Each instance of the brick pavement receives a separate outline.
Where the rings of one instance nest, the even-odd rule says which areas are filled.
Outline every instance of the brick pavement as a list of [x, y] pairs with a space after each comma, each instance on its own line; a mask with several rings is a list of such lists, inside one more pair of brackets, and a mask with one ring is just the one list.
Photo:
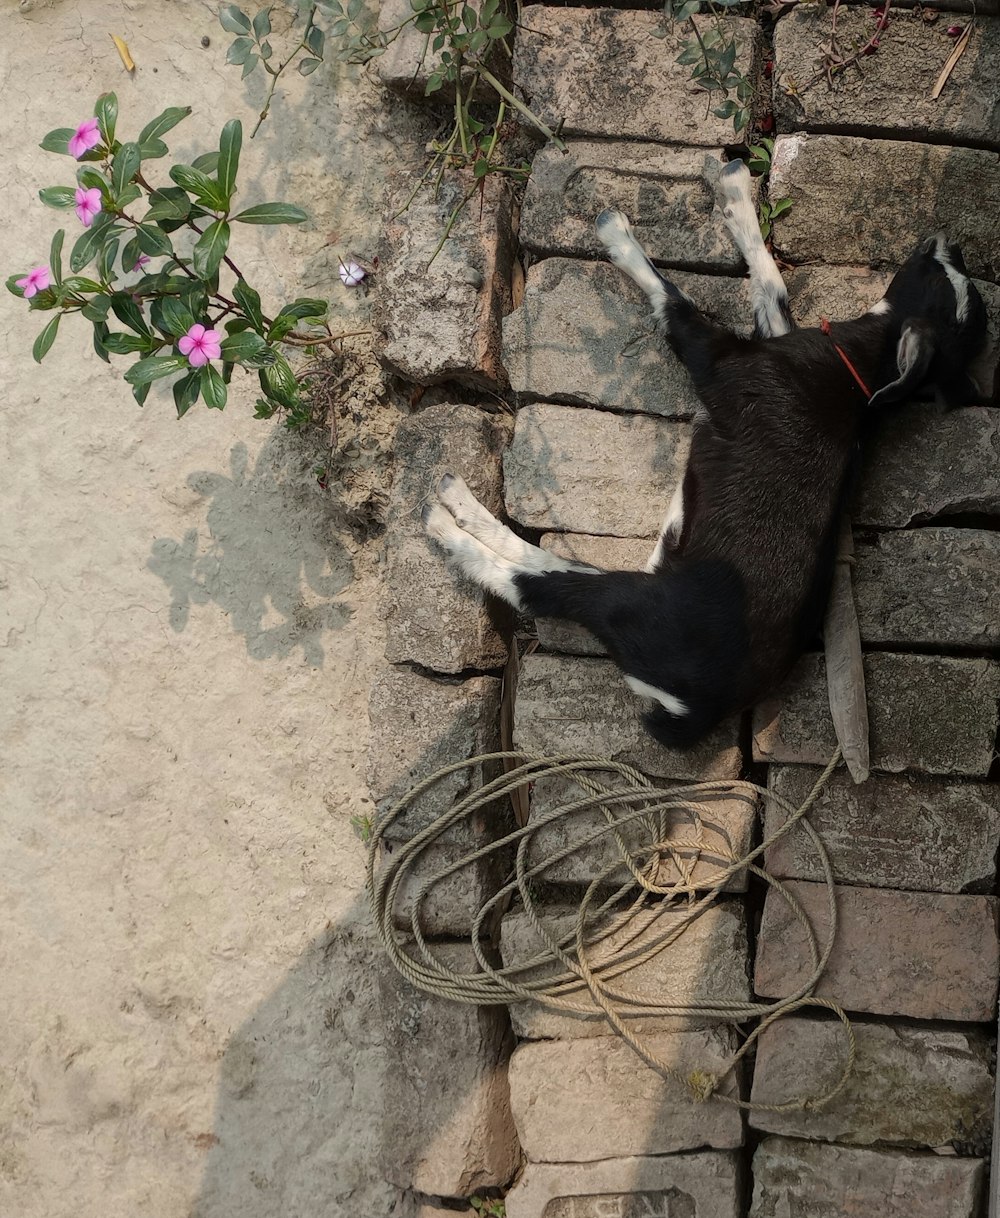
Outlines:
[[[717, 1101], [695, 1108], [598, 1024], [525, 1006], [514, 1014], [518, 1046], [501, 1011], [461, 1016], [387, 979], [387, 1010], [401, 1021], [400, 1089], [387, 1118], [388, 1174], [429, 1213], [443, 1213], [422, 1192], [458, 1197], [473, 1187], [509, 1185], [509, 1218], [590, 1218], [661, 1213], [686, 1218], [843, 1218], [864, 1212], [911, 1218], [981, 1218], [992, 1117], [998, 965], [997, 884], [1000, 802], [995, 760], [999, 687], [1000, 410], [919, 407], [894, 414], [879, 431], [855, 500], [856, 594], [866, 661], [875, 774], [860, 789], [838, 774], [813, 812], [837, 878], [841, 937], [823, 986], [857, 1015], [858, 1068], [846, 1091], [824, 1110], [742, 1117]], [[442, 762], [495, 746], [500, 669], [513, 623], [472, 589], [451, 584], [418, 534], [417, 509], [438, 471], [453, 463], [492, 508], [503, 496], [508, 516], [558, 552], [612, 565], [641, 566], [656, 534], [685, 450], [695, 398], [679, 364], [649, 330], [638, 291], [598, 257], [592, 218], [606, 205], [630, 212], [639, 238], [705, 310], [731, 326], [750, 328], [745, 283], [714, 206], [711, 186], [732, 133], [705, 112], [655, 14], [639, 4], [608, 9], [531, 6], [516, 45], [513, 80], [550, 124], [562, 121], [569, 152], [538, 151], [522, 205], [518, 240], [527, 275], [522, 303], [513, 311], [497, 276], [515, 257], [509, 197], [491, 195], [489, 222], [462, 230], [449, 274], [474, 290], [407, 292], [436, 216], [428, 207], [388, 233], [384, 357], [408, 381], [445, 385], [441, 403], [416, 414], [404, 429], [388, 544], [389, 669], [371, 697], [376, 732], [369, 778], [381, 805]], [[794, 313], [803, 325], [869, 308], [917, 237], [943, 226], [961, 244], [997, 327], [1000, 297], [997, 65], [1000, 61], [1000, 17], [984, 16], [939, 105], [926, 95], [951, 47], [946, 12], [934, 23], [909, 10], [894, 15], [881, 52], [830, 92], [818, 85], [797, 105], [780, 88], [808, 77], [830, 13], [803, 6], [778, 21], [774, 37], [776, 139], [770, 195], [794, 200], [775, 227]], [[631, 697], [585, 631], [538, 621], [540, 651], [523, 661], [513, 733], [523, 748], [611, 755], [667, 783], [737, 775], [753, 763], [771, 788], [796, 806], [833, 749], [820, 656], [807, 656], [780, 696], [685, 755], [659, 749], [642, 733]], [[809, 958], [795, 918], [756, 882], [731, 884], [722, 905], [678, 954], [633, 970], [636, 990], [654, 994], [678, 983], [690, 995], [775, 997], [795, 989]], [[837, 1076], [840, 1025], [804, 1013], [769, 1027], [742, 1084], [744, 1096], [772, 1105]], [[765, 863], [822, 923], [826, 912], [818, 858], [801, 835], [771, 848]], [[730, 799], [709, 809], [706, 847], [739, 851], [781, 822], [781, 812]], [[703, 1066], [731, 1052], [730, 1032], [648, 1019], [642, 1029], [670, 1059]], [[428, 933], [455, 939], [500, 877], [481, 870], [439, 893], [425, 908]], [[548, 874], [545, 901], [569, 925], [575, 895], [615, 860], [595, 842]], [[530, 956], [536, 933], [517, 906], [504, 917], [499, 943], [506, 962]], [[516, 411], [512, 426], [463, 397], [462, 386], [504, 392], [509, 382]], [[739, 18], [739, 61], [748, 66], [765, 55], [759, 24]], [[535, 785], [530, 814], [542, 818], [565, 793], [554, 781]], [[860, 37], [873, 20], [860, 5], [840, 12], [844, 37]], [[446, 344], [435, 351], [427, 338], [437, 301], [446, 301]], [[589, 833], [583, 818], [550, 830], [553, 849]], [[459, 783], [414, 817], [420, 823], [467, 788]], [[481, 820], [463, 838], [484, 841], [505, 827]]]

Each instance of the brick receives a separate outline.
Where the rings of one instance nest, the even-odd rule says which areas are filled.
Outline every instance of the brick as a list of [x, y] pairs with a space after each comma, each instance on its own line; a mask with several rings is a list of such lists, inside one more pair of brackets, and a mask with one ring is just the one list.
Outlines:
[[[826, 971], [817, 983], [816, 994], [836, 999], [847, 1010], [917, 1018], [983, 1021], [995, 1018], [998, 976], [997, 901], [993, 897], [922, 894], [838, 886], [836, 892], [838, 922], [836, 940]], [[755, 981], [756, 992], [767, 997], [784, 997], [799, 989], [811, 971], [805, 930], [784, 899], [771, 888], [766, 899], [758, 941]], [[826, 885], [790, 880], [785, 887], [801, 904], [822, 946], [826, 941], [829, 915]]]
[[[369, 703], [371, 734], [367, 759], [367, 781], [380, 812], [385, 812], [415, 784], [450, 763], [498, 749], [500, 680], [489, 677], [476, 677], [461, 683], [440, 683], [407, 669], [390, 668], [375, 677]], [[429, 790], [389, 827], [387, 835], [392, 841], [404, 840], [419, 832], [470, 791], [483, 785], [481, 766], [456, 772]], [[467, 844], [481, 844], [490, 834], [489, 825], [499, 834], [498, 807], [492, 807], [454, 828], [446, 840]]]
[[[728, 1150], [742, 1145], [743, 1129], [740, 1110], [719, 1100], [696, 1104], [684, 1085], [649, 1068], [623, 1040], [601, 1037], [588, 1040], [520, 1043], [509, 1065], [511, 1104], [522, 1148], [530, 1162], [582, 1162], [631, 1155], [663, 1154], [703, 1147]], [[736, 1041], [724, 1028], [663, 1034], [643, 1039], [649, 1050], [684, 1075], [698, 1069], [722, 1075], [734, 1053]], [[736, 1095], [737, 1081], [732, 1073], [720, 1085], [721, 1094]]]
[[406, 210], [399, 214], [416, 183], [415, 177], [399, 174], [390, 190], [386, 224], [380, 250], [380, 291], [372, 314], [382, 360], [391, 372], [423, 386], [454, 380], [489, 389], [507, 386], [501, 359], [501, 318], [510, 306], [510, 287], [513, 258], [512, 197], [509, 183], [497, 175], [486, 178], [483, 193], [461, 212], [441, 250], [434, 256], [449, 218], [467, 189], [465, 181], [444, 181], [438, 191], [421, 190]]
[[[653, 1003], [737, 1005], [750, 1002], [749, 953], [745, 913], [740, 902], [725, 902], [710, 907], [653, 958], [603, 980], [613, 990], [622, 989]], [[524, 1040], [563, 1039], [612, 1036], [614, 1031], [585, 989], [569, 998], [590, 1009], [591, 1015], [548, 1010], [536, 1003], [513, 1003], [510, 1014], [515, 1035]], [[685, 921], [683, 910], [663, 911], [654, 919], [635, 917], [585, 954], [591, 968], [620, 954], [627, 944], [629, 951], [651, 948], [657, 939]], [[501, 953], [506, 967], [525, 965], [538, 954], [549, 950], [548, 941], [540, 934], [524, 910], [506, 914], [501, 924]], [[628, 1018], [629, 1029], [643, 1036], [689, 1028], [714, 1026], [718, 1021], [707, 1015], [676, 1016], [660, 1015]], [[539, 910], [548, 935], [560, 942], [567, 941], [572, 954], [577, 906], [557, 906]], [[563, 970], [561, 964], [554, 969], [542, 965], [527, 975], [534, 981]], [[609, 926], [608, 918], [591, 922], [593, 935]]]
[[[419, 924], [424, 935], [466, 937], [471, 934], [477, 913], [504, 883], [512, 858], [509, 852], [499, 850], [433, 883], [422, 900], [419, 912]], [[430, 879], [463, 857], [467, 850], [455, 842], [434, 842], [421, 852], [400, 887], [393, 911], [395, 925], [401, 929], [410, 930], [417, 891], [424, 880]], [[491, 915], [482, 926], [487, 935], [491, 934], [496, 918]]]
[[943, 527], [882, 534], [855, 543], [854, 591], [862, 640], [867, 644], [910, 647], [915, 645], [957, 647], [982, 650], [1000, 648], [1000, 600], [997, 596], [997, 574], [1000, 570], [1000, 533]]
[[[447, 1001], [411, 987], [387, 962], [380, 967], [379, 988], [385, 1033], [383, 1169], [390, 1183], [429, 1194], [466, 1196], [478, 1188], [504, 1185], [516, 1171], [520, 1156], [509, 1100], [506, 1065], [512, 1042], [503, 1008], [472, 1007]], [[479, 968], [470, 947], [456, 944], [436, 946], [435, 955], [456, 972], [472, 972]]]
[[[918, 13], [896, 12], [890, 32], [881, 41], [878, 53], [865, 62], [864, 71], [837, 74], [830, 88], [824, 79], [795, 98], [786, 90], [789, 80], [802, 85], [817, 73], [817, 49], [830, 35], [829, 13], [797, 9], [775, 25], [775, 117], [779, 131], [863, 132], [877, 126], [879, 133], [906, 139], [1000, 147], [992, 91], [1000, 69], [1000, 21], [986, 16], [977, 22], [969, 44], [940, 97], [932, 98], [933, 87], [955, 44], [947, 32], [950, 22], [926, 23]], [[868, 9], [846, 9], [838, 15], [837, 36], [844, 47], [862, 46], [872, 34], [872, 19]]]
[[943, 515], [963, 513], [1000, 514], [1000, 410], [988, 408], [965, 408], [948, 412], [935, 406], [910, 406], [882, 420], [865, 456], [865, 470], [851, 516], [856, 527], [870, 525], [882, 528], [901, 528], [911, 523], [922, 523]]
[[882, 1218], [975, 1218], [983, 1191], [984, 1171], [983, 1161], [808, 1143], [776, 1137], [766, 1139], [755, 1152], [753, 1163], [754, 1190], [749, 1218], [853, 1218], [857, 1215], [878, 1215]]
[[[643, 570], [653, 547], [648, 539], [604, 537], [573, 533], [550, 533], [542, 536], [540, 546], [547, 551], [609, 570]], [[574, 623], [550, 618], [535, 618], [538, 641], [548, 651], [570, 654], [601, 656], [606, 654], [604, 647], [590, 632]]]
[[729, 719], [696, 746], [684, 751], [665, 748], [646, 733], [639, 714], [639, 702], [626, 686], [612, 661], [577, 657], [556, 657], [537, 653], [522, 659], [516, 699], [514, 727], [515, 746], [540, 757], [567, 754], [603, 757], [635, 767], [651, 777], [695, 780], [737, 777], [741, 764], [737, 719]]
[[[821, 837], [838, 883], [957, 894], [993, 891], [997, 873], [996, 858], [1000, 843], [1000, 788], [992, 784], [936, 782], [911, 776], [874, 775], [857, 786], [843, 769], [833, 775], [809, 813], [809, 821]], [[823, 877], [820, 860], [805, 832], [792, 830], [766, 851], [765, 867], [776, 877], [820, 881]], [[809, 766], [770, 766], [768, 787], [796, 808], [804, 801], [820, 771]], [[763, 835], [770, 836], [786, 819], [778, 805], [767, 803]]]
[[[696, 859], [692, 849], [681, 850], [686, 867], [693, 863], [690, 880], [701, 888], [711, 888], [719, 871], [729, 859], [742, 857], [749, 851], [757, 816], [757, 800], [747, 796], [716, 798], [699, 795], [700, 832], [692, 816], [678, 809], [662, 813], [662, 822], [655, 829], [642, 819], [619, 823], [618, 832], [629, 849], [638, 851], [664, 834], [664, 838], [688, 845], [701, 840], [701, 856]], [[629, 874], [623, 865], [611, 869], [620, 856], [616, 839], [607, 833], [588, 844], [587, 839], [608, 824], [600, 809], [575, 812], [538, 826], [532, 840], [531, 859], [554, 857], [574, 845], [576, 851], [545, 868], [545, 883], [586, 885], [599, 878], [606, 887], [623, 883]], [[556, 777], [538, 778], [531, 792], [529, 823], [536, 823], [561, 806], [578, 799], [582, 793], [575, 783]], [[662, 886], [685, 882], [670, 852], [661, 853], [653, 880]], [[745, 870], [732, 875], [723, 891], [746, 891], [747, 875]], [[593, 777], [613, 787], [615, 775], [596, 773]], [[663, 783], [665, 793], [669, 794], [670, 784]]]
[[[732, 122], [707, 114], [703, 96], [693, 91], [689, 67], [675, 63], [688, 37], [687, 32], [664, 21], [662, 14], [608, 9], [561, 8], [532, 5], [531, 20], [519, 29], [514, 56], [513, 75], [515, 86], [523, 90], [535, 114], [553, 128], [561, 124], [562, 134], [717, 147], [733, 141]], [[726, 22], [737, 45], [736, 71], [750, 75], [760, 36], [752, 20], [734, 19]]]
[[[995, 661], [875, 652], [864, 657], [872, 768], [893, 773], [908, 769], [933, 773], [985, 777], [992, 763], [997, 726], [997, 699], [1000, 694], [1000, 666]], [[754, 711], [754, 757], [759, 761], [825, 765], [837, 746], [830, 715], [823, 656], [804, 655], [785, 684]]]
[[386, 567], [380, 610], [386, 622], [386, 658], [393, 663], [415, 663], [435, 672], [449, 673], [501, 667], [506, 661], [510, 618], [501, 604], [468, 581], [459, 578], [425, 537], [420, 517], [421, 508], [443, 472], [461, 473], [480, 500], [494, 513], [502, 507], [501, 456], [511, 433], [505, 419], [467, 405], [439, 404], [402, 421], [395, 442], [395, 471], [389, 506], [386, 551]]
[[[913, 250], [920, 239], [942, 229], [960, 245], [971, 275], [996, 282], [1000, 268], [994, 219], [1000, 208], [1000, 177], [996, 153], [984, 150], [852, 137], [795, 134], [777, 137], [769, 185], [771, 198], [791, 197], [794, 206], [775, 223], [775, 243], [788, 260], [870, 265], [879, 262], [899, 265]], [[976, 207], [968, 207], [968, 199], [976, 199]]]
[[689, 1154], [608, 1159], [584, 1164], [529, 1164], [506, 1198], [506, 1218], [631, 1218], [659, 1215], [669, 1218], [739, 1218], [743, 1175], [737, 1156], [731, 1152], [704, 1152]]
[[[643, 292], [617, 268], [606, 262], [590, 263], [552, 257], [529, 268], [522, 306], [504, 319], [504, 358], [512, 387], [523, 401], [544, 400], [628, 410], [671, 418], [690, 418], [697, 407], [698, 399], [687, 373], [666, 343], [649, 325], [649, 305]], [[679, 272], [670, 279], [691, 296], [705, 312], [733, 328], [749, 330], [752, 321], [746, 281]]]
[[[379, 9], [378, 31], [392, 36], [381, 53], [374, 59], [373, 66], [378, 79], [390, 90], [414, 100], [424, 100], [430, 76], [441, 66], [441, 52], [435, 52], [429, 43], [434, 36], [421, 33], [412, 23], [414, 12], [408, 0], [384, 0]], [[510, 74], [506, 69], [509, 61], [502, 49], [495, 43], [485, 65], [502, 80]], [[454, 85], [446, 81], [432, 96], [432, 102], [454, 99]], [[476, 78], [474, 70], [469, 65], [462, 70], [463, 97], [467, 95]], [[489, 87], [480, 81], [476, 89], [476, 97], [487, 100], [496, 96]], [[472, 8], [478, 13], [481, 7], [481, 0], [470, 0]]]
[[656, 537], [686, 457], [690, 438], [690, 425], [635, 414], [623, 415], [552, 404], [526, 406], [518, 412], [511, 446], [504, 455], [505, 500], [510, 517], [530, 527], [626, 537]]
[[[981, 1032], [851, 1021], [856, 1041], [856, 1064], [845, 1089], [824, 1107], [785, 1112], [749, 1111], [750, 1125], [767, 1132], [865, 1146], [877, 1143], [933, 1148], [949, 1147], [961, 1154], [988, 1155], [991, 1141], [993, 1098], [992, 1046]], [[839, 1080], [846, 1049], [844, 1030], [839, 1021], [786, 1018], [768, 1027], [758, 1042], [751, 1099], [753, 1104], [776, 1105], [832, 1089]]]
[[523, 247], [536, 256], [566, 255], [604, 259], [604, 249], [595, 234], [594, 220], [604, 208], [615, 207], [628, 215], [637, 237], [654, 261], [695, 270], [739, 271], [743, 262], [725, 228], [715, 201], [714, 186], [722, 165], [722, 152], [639, 143], [568, 140], [566, 154], [546, 145], [535, 155], [525, 194], [518, 233]]

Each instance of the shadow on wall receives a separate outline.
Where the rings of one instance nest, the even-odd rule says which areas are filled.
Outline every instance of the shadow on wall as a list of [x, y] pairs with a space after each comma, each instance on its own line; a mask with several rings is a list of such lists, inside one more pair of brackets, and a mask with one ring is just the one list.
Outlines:
[[196, 510], [206, 503], [207, 538], [198, 526], [187, 530], [182, 538], [157, 538], [146, 565], [165, 583], [171, 597], [170, 625], [181, 633], [189, 622], [192, 606], [213, 603], [228, 617], [235, 632], [245, 637], [248, 654], [258, 660], [287, 657], [299, 646], [309, 666], [323, 667], [322, 632], [342, 627], [350, 618], [350, 607], [335, 600], [351, 583], [354, 569], [349, 553], [336, 536], [333, 501], [317, 488], [312, 471], [313, 455], [301, 441], [276, 432], [265, 443], [255, 465], [251, 465], [246, 446], [238, 442], [230, 452], [230, 474], [196, 470], [186, 481], [197, 497]]

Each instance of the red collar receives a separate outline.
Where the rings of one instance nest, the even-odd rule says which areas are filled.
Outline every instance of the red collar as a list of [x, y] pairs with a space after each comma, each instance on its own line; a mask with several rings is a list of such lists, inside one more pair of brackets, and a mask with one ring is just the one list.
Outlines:
[[[859, 387], [865, 395], [866, 399], [870, 399], [872, 395], [870, 391], [845, 352], [835, 341], [834, 347], [846, 367]], [[820, 318], [820, 331], [827, 336], [831, 336], [831, 324], [827, 318]]]

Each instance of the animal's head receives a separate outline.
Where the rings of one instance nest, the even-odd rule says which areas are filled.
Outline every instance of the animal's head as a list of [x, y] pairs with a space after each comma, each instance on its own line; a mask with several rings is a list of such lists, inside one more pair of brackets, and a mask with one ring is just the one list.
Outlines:
[[987, 329], [985, 308], [981, 296], [969, 276], [958, 244], [949, 244], [943, 232], [924, 240], [902, 266], [873, 312], [888, 316], [895, 350], [886, 352], [889, 365], [880, 381], [883, 386], [872, 396], [871, 405], [882, 405], [907, 399], [923, 388], [936, 388], [950, 406], [974, 404], [983, 398], [968, 369], [984, 347]]

